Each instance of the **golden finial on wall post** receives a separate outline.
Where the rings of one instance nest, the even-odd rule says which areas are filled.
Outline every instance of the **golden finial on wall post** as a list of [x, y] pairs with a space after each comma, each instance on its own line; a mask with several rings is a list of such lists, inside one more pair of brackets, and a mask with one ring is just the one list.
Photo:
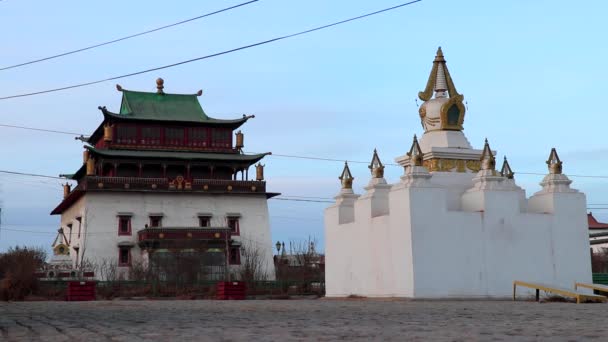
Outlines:
[[551, 151], [550, 155], [547, 161], [546, 162], [548, 166], [549, 172], [551, 174], [562, 174], [562, 161], [560, 160], [555, 148], [552, 148]]
[[418, 136], [414, 135], [413, 142], [411, 146], [410, 150], [407, 154], [407, 155], [410, 159], [410, 166], [422, 166], [423, 164], [423, 153], [418, 142], [417, 137]]
[[260, 163], [259, 163], [255, 166], [256, 170], [256, 180], [259, 181], [263, 181], [264, 179], [264, 165]]
[[384, 176], [384, 166], [381, 162], [376, 149], [374, 149], [374, 151], [372, 159], [370, 164], [368, 167], [371, 171], [372, 177], [375, 178], [383, 178]]
[[87, 164], [86, 163], [89, 157], [89, 151], [86, 149], [84, 149], [83, 154], [83, 164]]
[[509, 179], [513, 179], [514, 177], [514, 173], [511, 168], [507, 160], [507, 158], [505, 155], [502, 167], [500, 173], [501, 176], [506, 178]]
[[495, 170], [496, 163], [495, 158], [489, 145], [487, 138], [485, 139], [484, 148], [480, 159], [481, 163], [481, 170]]
[[354, 178], [351, 173], [347, 163], [345, 160], [344, 168], [342, 173], [339, 179], [341, 181], [342, 189], [352, 189], [352, 186]]

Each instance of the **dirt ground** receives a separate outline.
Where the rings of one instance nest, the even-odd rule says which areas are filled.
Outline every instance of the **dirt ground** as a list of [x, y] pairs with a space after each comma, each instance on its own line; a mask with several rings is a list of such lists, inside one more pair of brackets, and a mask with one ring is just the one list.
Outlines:
[[520, 301], [421, 301], [356, 299], [340, 300], [319, 299], [315, 300], [182, 301], [164, 300], [73, 302], [28, 302], [0, 303], [0, 340], [13, 341], [101, 341], [105, 340], [120, 341], [323, 341], [343, 340], [356, 341], [385, 340], [408, 341], [557, 341], [608, 340], [608, 326], [606, 322], [608, 304], [539, 303]]

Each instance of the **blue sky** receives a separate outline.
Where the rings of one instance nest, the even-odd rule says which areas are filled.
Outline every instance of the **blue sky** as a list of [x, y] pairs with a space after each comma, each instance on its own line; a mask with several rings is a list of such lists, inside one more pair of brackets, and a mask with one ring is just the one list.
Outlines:
[[[608, 5], [605, 1], [450, 1], [424, 0], [419, 3], [348, 24], [211, 59], [117, 81], [126, 89], [154, 91], [156, 77], [164, 78], [166, 92], [191, 93], [204, 89], [200, 102], [208, 115], [220, 118], [240, 117], [244, 113], [257, 115], [243, 127], [247, 151], [368, 161], [375, 147], [385, 163], [408, 151], [413, 133], [422, 134], [415, 100], [418, 91], [424, 88], [437, 46], [442, 46], [452, 77], [469, 105], [464, 125], [467, 138], [480, 149], [486, 136], [501, 159], [506, 153], [515, 172], [546, 172], [545, 161], [552, 146], [557, 148], [567, 174], [607, 176], [606, 107], [603, 102], [608, 74], [603, 60], [607, 54], [603, 21]], [[395, 1], [263, 0], [245, 7], [138, 38], [59, 59], [0, 72], [0, 97], [95, 80], [171, 63], [245, 45], [399, 4]], [[7, 0], [0, 2], [0, 27], [3, 33], [0, 66], [6, 66], [146, 30], [239, 3], [235, 1], [208, 2], [194, 1], [167, 2], [83, 1], [42, 2]], [[64, 92], [0, 101], [0, 123], [90, 133], [102, 120], [98, 105], [117, 111], [121, 99], [112, 81]], [[0, 251], [18, 243], [49, 247], [60, 218], [47, 215], [61, 199], [59, 181], [0, 174], [0, 199], [3, 209]], [[0, 169], [54, 175], [76, 171], [81, 162], [82, 145], [71, 136], [0, 128]], [[331, 197], [339, 190], [340, 163], [274, 157], [265, 159], [269, 190], [289, 195]], [[326, 203], [270, 201], [273, 240], [292, 240], [315, 236], [323, 247], [322, 215]], [[574, 187], [585, 191], [589, 203], [608, 203], [608, 179], [572, 177]], [[518, 174], [516, 180], [530, 195], [539, 188], [540, 176]], [[370, 177], [364, 163], [351, 165], [359, 193]], [[402, 171], [397, 167], [387, 167], [387, 180], [396, 182]], [[608, 210], [596, 211], [596, 218], [608, 221]], [[37, 231], [28, 234], [7, 229]]]

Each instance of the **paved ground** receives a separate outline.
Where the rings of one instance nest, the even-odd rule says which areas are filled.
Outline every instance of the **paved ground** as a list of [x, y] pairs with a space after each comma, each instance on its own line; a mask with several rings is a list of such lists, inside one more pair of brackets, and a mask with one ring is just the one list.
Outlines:
[[471, 341], [555, 341], [608, 340], [608, 326], [606, 322], [608, 304], [586, 304], [495, 301], [421, 301], [381, 300], [322, 300], [248, 301], [109, 301], [87, 302], [40, 302], [0, 303], [0, 340], [18, 341], [46, 340], [51, 341], [106, 340], [129, 341], [153, 340], [174, 341], [227, 341], [236, 340], [259, 341], [326, 340]]

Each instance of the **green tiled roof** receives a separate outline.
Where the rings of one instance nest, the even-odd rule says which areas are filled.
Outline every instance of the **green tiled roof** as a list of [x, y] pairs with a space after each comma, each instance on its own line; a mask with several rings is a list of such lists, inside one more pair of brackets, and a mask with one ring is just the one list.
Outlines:
[[249, 155], [236, 153], [210, 153], [188, 152], [160, 151], [128, 150], [104, 149], [99, 149], [89, 146], [84, 146], [89, 150], [95, 154], [107, 157], [124, 158], [140, 158], [144, 159], [148, 158], [155, 159], [193, 160], [204, 161], [230, 161], [252, 163], [257, 162], [270, 153], [256, 154]]
[[196, 122], [203, 122], [210, 119], [203, 110], [197, 98], [197, 95], [189, 95], [143, 92], [123, 90], [122, 101], [119, 114], [134, 118], [149, 120], [166, 120]]

